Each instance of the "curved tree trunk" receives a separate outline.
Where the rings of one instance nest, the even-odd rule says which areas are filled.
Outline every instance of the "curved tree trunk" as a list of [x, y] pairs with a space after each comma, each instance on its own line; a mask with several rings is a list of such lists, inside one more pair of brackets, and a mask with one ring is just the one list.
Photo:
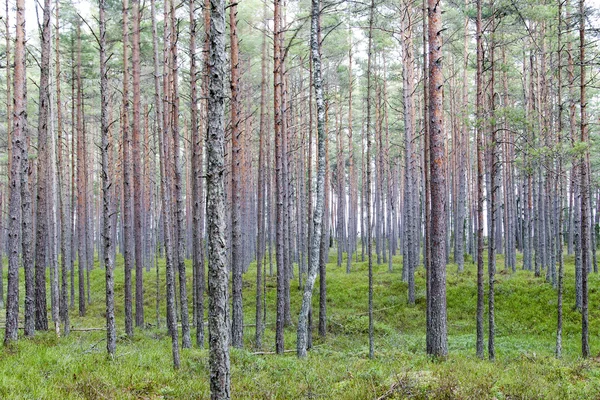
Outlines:
[[[319, 35], [320, 27], [320, 0], [312, 0], [311, 7], [311, 44], [310, 48], [313, 67], [313, 82], [317, 111], [317, 163], [316, 200], [313, 218], [312, 243], [310, 243], [308, 272], [304, 290], [301, 309], [298, 322], [297, 337], [297, 357], [305, 357], [307, 349], [307, 339], [309, 326], [308, 319], [312, 301], [312, 293], [317, 274], [319, 262], [319, 252], [322, 226], [323, 222], [325, 171], [325, 107], [323, 89]], [[326, 279], [322, 273], [321, 280]]]

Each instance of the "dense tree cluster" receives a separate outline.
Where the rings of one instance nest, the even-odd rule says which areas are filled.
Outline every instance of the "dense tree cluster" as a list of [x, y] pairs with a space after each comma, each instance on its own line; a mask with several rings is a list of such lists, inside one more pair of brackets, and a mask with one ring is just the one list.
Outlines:
[[[72, 310], [84, 317], [90, 300], [90, 269], [105, 268], [107, 351], [112, 357], [116, 352], [115, 265], [124, 265], [124, 331], [130, 337], [148, 325], [165, 326], [171, 336], [174, 368], [180, 366], [180, 348], [209, 345], [213, 398], [230, 398], [229, 346], [262, 348], [273, 345], [277, 354], [285, 352], [284, 328], [297, 324], [296, 354], [303, 358], [312, 345], [313, 327], [324, 337], [327, 333], [327, 265], [332, 247], [349, 275], [368, 271], [369, 355], [375, 357], [373, 264], [387, 264], [390, 271], [397, 267], [392, 257], [402, 256], [402, 280], [407, 283], [406, 301], [410, 306], [425, 296], [427, 315], [426, 352], [436, 357], [447, 357], [446, 272], [462, 273], [466, 262], [477, 265], [476, 355], [483, 359], [487, 324], [487, 357], [495, 359], [495, 279], [498, 253], [503, 255], [505, 274], [525, 269], [557, 289], [556, 356], [561, 357], [565, 254], [575, 256], [575, 307], [581, 312], [582, 354], [589, 357], [588, 272], [598, 273], [596, 254], [600, 209], [600, 183], [598, 172], [598, 16], [583, 0], [532, 1], [488, 0], [443, 1], [407, 0], [357, 2], [256, 0], [226, 3], [222, 0], [90, 2], [6, 0], [0, 56], [1, 87], [0, 168], [0, 303], [6, 310], [4, 345], [17, 340], [21, 319], [25, 337], [53, 326], [57, 335], [68, 335]], [[243, 298], [243, 277], [252, 264], [256, 269], [256, 298]], [[276, 275], [276, 309], [266, 309], [266, 277]], [[244, 324], [244, 303], [256, 309], [252, 341]], [[266, 343], [263, 336], [267, 315], [275, 314], [275, 343]], [[297, 291], [303, 302], [299, 316], [291, 315], [290, 299]], [[145, 307], [149, 285], [155, 285], [155, 312]], [[424, 267], [427, 287], [415, 287], [415, 272]], [[5, 255], [8, 261], [8, 280], [2, 283]], [[313, 292], [318, 289], [319, 309], [313, 310]], [[40, 22], [27, 19], [37, 6]], [[185, 277], [191, 264], [192, 283]]]

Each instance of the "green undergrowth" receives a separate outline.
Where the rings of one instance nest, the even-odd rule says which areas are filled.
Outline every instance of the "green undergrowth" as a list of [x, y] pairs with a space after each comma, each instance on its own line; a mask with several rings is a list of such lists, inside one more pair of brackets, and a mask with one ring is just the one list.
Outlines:
[[[595, 398], [600, 391], [600, 365], [595, 357], [584, 361], [580, 357], [580, 315], [574, 308], [574, 274], [572, 257], [566, 257], [563, 359], [554, 358], [556, 323], [556, 292], [550, 284], [526, 271], [503, 272], [503, 258], [499, 256], [496, 289], [496, 362], [478, 360], [475, 354], [476, 267], [468, 260], [464, 272], [458, 273], [455, 264], [448, 265], [447, 294], [450, 355], [446, 360], [433, 360], [425, 355], [425, 284], [423, 267], [416, 272], [416, 305], [407, 306], [407, 286], [401, 279], [401, 257], [394, 257], [392, 272], [385, 263], [374, 268], [375, 359], [368, 359], [367, 266], [366, 262], [353, 262], [350, 274], [346, 273], [345, 265], [337, 267], [333, 256], [327, 270], [327, 336], [322, 339], [314, 329], [314, 346], [306, 359], [298, 360], [293, 351], [274, 356], [275, 276], [267, 276], [267, 321], [263, 349], [255, 349], [254, 337], [255, 289], [255, 263], [244, 276], [245, 349], [231, 349], [232, 397], [236, 399], [372, 399], [387, 394], [388, 398], [435, 399], [567, 399]], [[182, 367], [176, 371], [172, 368], [170, 340], [166, 334], [163, 317], [157, 327], [155, 269], [144, 273], [146, 329], [136, 329], [133, 339], [123, 335], [123, 261], [118, 260], [116, 279], [118, 336], [116, 357], [108, 360], [105, 349], [105, 332], [98, 330], [74, 331], [67, 337], [57, 338], [54, 332], [42, 332], [0, 350], [0, 398], [62, 399], [75, 398], [97, 399], [104, 398], [209, 398], [207, 347], [181, 350]], [[91, 302], [84, 317], [79, 317], [76, 309], [71, 310], [71, 324], [75, 329], [104, 327], [104, 271], [97, 267], [91, 271]], [[590, 274], [590, 344], [594, 355], [600, 351], [600, 299], [598, 274]], [[300, 307], [301, 296], [296, 275], [291, 287], [291, 306], [294, 323]], [[286, 349], [295, 350], [295, 329], [293, 325], [285, 330]], [[164, 265], [159, 263], [161, 278], [161, 313], [164, 317]], [[314, 296], [314, 322], [318, 320], [318, 296]], [[188, 264], [188, 284], [191, 285], [191, 271]]]

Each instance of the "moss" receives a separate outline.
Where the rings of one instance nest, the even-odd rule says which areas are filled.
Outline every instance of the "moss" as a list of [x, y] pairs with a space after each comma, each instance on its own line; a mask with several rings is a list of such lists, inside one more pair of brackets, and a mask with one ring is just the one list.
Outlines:
[[[231, 349], [233, 397], [237, 399], [296, 399], [300, 398], [363, 399], [375, 398], [389, 391], [392, 398], [439, 399], [589, 398], [600, 391], [600, 368], [596, 359], [580, 360], [580, 315], [574, 308], [574, 274], [572, 257], [566, 259], [564, 314], [563, 359], [554, 359], [556, 320], [556, 291], [542, 278], [535, 278], [530, 272], [498, 273], [496, 287], [497, 361], [493, 363], [475, 358], [475, 328], [476, 272], [473, 264], [467, 261], [464, 273], [458, 274], [454, 264], [449, 265], [447, 293], [450, 356], [444, 361], [433, 361], [425, 355], [425, 313], [424, 272], [421, 267], [416, 274], [417, 295], [416, 306], [406, 304], [407, 286], [401, 280], [401, 257], [394, 257], [394, 271], [389, 273], [387, 264], [374, 267], [375, 360], [368, 360], [367, 263], [353, 263], [351, 274], [346, 274], [344, 266], [337, 268], [333, 251], [328, 268], [328, 336], [321, 339], [314, 330], [314, 347], [305, 360], [298, 360], [293, 353], [254, 355], [254, 326], [245, 327], [245, 349]], [[43, 332], [0, 350], [0, 398], [82, 399], [91, 398], [208, 398], [208, 350], [196, 348], [182, 350], [182, 369], [174, 371], [171, 365], [171, 347], [162, 316], [160, 329], [156, 327], [154, 270], [144, 274], [146, 329], [136, 330], [133, 339], [124, 336], [123, 303], [123, 267], [120, 258], [115, 272], [118, 339], [116, 359], [110, 360], [106, 356], [103, 331], [72, 332], [70, 336], [57, 339], [53, 332]], [[71, 322], [74, 328], [104, 327], [104, 271], [98, 267], [91, 271], [92, 301], [84, 318], [71, 311]], [[600, 349], [600, 309], [599, 276], [592, 274], [590, 278], [590, 341], [593, 354]], [[268, 308], [263, 352], [274, 350], [275, 276], [268, 277]], [[255, 264], [244, 277], [245, 324], [254, 324]], [[291, 287], [291, 308], [295, 319], [301, 303], [301, 293], [294, 281]], [[295, 349], [295, 326], [285, 331], [286, 349]], [[318, 317], [318, 299], [314, 297], [314, 322]], [[503, 259], [499, 256], [498, 271], [503, 269]], [[164, 264], [160, 263], [161, 279], [164, 279]], [[191, 286], [191, 267], [187, 281]], [[164, 317], [164, 298], [161, 305]]]

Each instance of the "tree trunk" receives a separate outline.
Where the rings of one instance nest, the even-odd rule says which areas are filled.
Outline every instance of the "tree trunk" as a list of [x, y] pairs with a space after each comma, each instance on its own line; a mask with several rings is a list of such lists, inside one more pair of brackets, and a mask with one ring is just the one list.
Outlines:
[[[468, 85], [463, 85], [462, 100], [463, 113], [462, 114], [462, 122], [460, 127], [459, 136], [460, 137], [458, 147], [455, 151], [458, 162], [458, 183], [457, 210], [455, 232], [455, 245], [454, 260], [458, 267], [459, 272], [464, 271], [464, 254], [465, 232], [465, 219], [467, 192], [466, 171], [466, 161], [468, 154], [465, 150], [469, 141], [468, 114]], [[467, 82], [468, 56], [468, 49], [469, 37], [468, 33], [469, 19], [465, 17], [464, 30], [463, 61], [463, 73], [462, 78], [463, 82]], [[465, 0], [466, 5], [469, 0]]]
[[[173, 248], [172, 201], [171, 186], [169, 170], [168, 145], [170, 125], [168, 115], [169, 98], [168, 93], [168, 67], [170, 56], [170, 50], [171, 32], [169, 28], [168, 7], [169, 2], [165, 1], [164, 5], [163, 26], [164, 41], [163, 56], [163, 87], [161, 92], [158, 86], [158, 74], [155, 73], [155, 101], [157, 109], [158, 129], [160, 156], [163, 233], [163, 238], [165, 254], [166, 286], [166, 301], [167, 327], [172, 340], [172, 352], [174, 369], [179, 369], [180, 361], [176, 316], [175, 293], [175, 277]], [[155, 39], [154, 48], [154, 66], [156, 72], [158, 68], [158, 47]], [[163, 101], [157, 100], [162, 93]], [[155, 25], [152, 30], [156, 32]]]
[[203, 171], [203, 137], [199, 132], [197, 82], [196, 49], [196, 27], [195, 4], [194, 0], [190, 0], [189, 5], [190, 27], [190, 41], [189, 45], [190, 55], [190, 78], [191, 104], [190, 117], [192, 144], [192, 161], [190, 170], [192, 182], [192, 248], [193, 276], [194, 320], [196, 324], [196, 342], [198, 347], [203, 348], [204, 344], [204, 303], [203, 299], [204, 293], [204, 273], [203, 228], [201, 224], [203, 209], [202, 177]]
[[[324, 197], [323, 218], [321, 231], [319, 257], [319, 321], [318, 328], [320, 337], [326, 337], [327, 306], [326, 302], [327, 292], [327, 287], [326, 270], [329, 259], [329, 237], [328, 235], [330, 227], [330, 199], [331, 195], [329, 161], [329, 140], [327, 132], [329, 132], [328, 125], [328, 116], [329, 104], [325, 103], [324, 127], [325, 133], [325, 167], [324, 190]], [[311, 314], [309, 311], [309, 339], [311, 336]]]
[[371, 94], [372, 90], [371, 85], [372, 51], [373, 49], [373, 23], [375, 8], [375, 1], [371, 0], [369, 8], [368, 54], [366, 75], [367, 73], [366, 124], [367, 147], [365, 163], [367, 164], [366, 169], [366, 227], [367, 233], [366, 237], [367, 245], [368, 267], [368, 304], [369, 326], [369, 358], [374, 358], [374, 332], [373, 309], [373, 271], [371, 225], [371, 185], [372, 177], [371, 154], [372, 141], [371, 136]]
[[418, 193], [416, 177], [417, 173], [417, 155], [414, 149], [415, 135], [415, 127], [414, 118], [415, 114], [413, 93], [414, 89], [414, 51], [412, 33], [412, 12], [407, 2], [401, 21], [402, 27], [402, 48], [403, 54], [402, 59], [403, 81], [404, 127], [405, 167], [404, 171], [405, 175], [404, 224], [405, 228], [404, 235], [406, 256], [403, 262], [403, 275], [408, 283], [408, 304], [415, 305], [415, 271], [418, 265], [419, 256], [417, 242], [420, 236], [418, 226], [419, 217], [418, 208]]
[[103, 231], [102, 231], [105, 272], [106, 328], [107, 351], [110, 356], [114, 356], [116, 349], [115, 307], [114, 298], [114, 265], [111, 256], [113, 243], [110, 212], [111, 212], [111, 179], [109, 173], [109, 153], [110, 149], [109, 138], [108, 101], [108, 83], [107, 66], [106, 43], [106, 0], [100, 0], [99, 5], [100, 44], [101, 114], [101, 149], [102, 171], [103, 211]]
[[241, 141], [242, 131], [240, 127], [239, 70], [239, 53], [237, 27], [237, 3], [235, 0], [229, 5], [230, 35], [230, 64], [231, 78], [230, 82], [231, 96], [230, 104], [231, 116], [231, 131], [232, 149], [231, 172], [231, 227], [232, 231], [231, 244], [232, 299], [232, 347], [243, 348], [243, 313], [242, 296], [243, 250], [242, 246], [241, 195], [242, 188], [241, 181], [241, 162], [242, 154]]
[[[24, 270], [25, 284], [25, 295], [24, 330], [25, 336], [33, 336], [35, 331], [35, 303], [33, 245], [33, 236], [34, 224], [32, 212], [32, 206], [31, 183], [30, 177], [32, 165], [29, 160], [29, 147], [30, 139], [28, 136], [28, 127], [25, 122], [23, 130], [22, 143], [21, 174], [21, 233], [22, 255], [22, 262]], [[26, 83], [23, 81], [23, 92], [26, 96], [27, 88]], [[17, 56], [15, 53], [15, 66], [17, 62]], [[15, 85], [15, 96], [17, 96]], [[22, 67], [26, 70], [26, 65]], [[17, 51], [17, 45], [14, 50]]]
[[353, 96], [353, 91], [352, 54], [353, 50], [352, 43], [352, 32], [349, 25], [349, 39], [350, 43], [348, 53], [348, 143], [348, 170], [349, 204], [348, 209], [349, 213], [348, 226], [348, 241], [346, 271], [349, 274], [351, 270], [352, 255], [356, 251], [358, 207], [357, 202], [356, 175], [354, 161], [353, 128], [352, 106]]
[[211, 399], [230, 399], [230, 389], [229, 326], [227, 309], [228, 297], [228, 274], [226, 262], [226, 232], [224, 186], [224, 142], [225, 138], [224, 119], [224, 91], [226, 54], [225, 49], [225, 9], [223, 0], [211, 0], [210, 41], [210, 70], [208, 110], [207, 161], [207, 215], [208, 237], [208, 254], [209, 336], [209, 362]]
[[[63, 142], [62, 103], [61, 102], [61, 85], [57, 83], [56, 90], [57, 120], [57, 147], [58, 193], [60, 213], [61, 243], [61, 277], [60, 300], [60, 314], [64, 335], [68, 335], [70, 331], [69, 311], [68, 302], [68, 269], [71, 263], [71, 251], [69, 247], [70, 239], [72, 232], [70, 228], [68, 205], [70, 204], [65, 199], [68, 195], [67, 187], [65, 184], [67, 178], [63, 147], [66, 145]], [[56, 7], [56, 22], [55, 20], [56, 32], [55, 36], [56, 60], [55, 64], [56, 70], [56, 83], [61, 81], [60, 60], [60, 39], [59, 30], [60, 26], [59, 11], [59, 1], [57, 0]]]
[[[297, 339], [297, 357], [305, 357], [307, 349], [308, 323], [308, 318], [312, 300], [312, 293], [317, 274], [319, 262], [319, 245], [323, 220], [325, 171], [325, 108], [321, 66], [320, 43], [320, 0], [312, 0], [311, 7], [311, 45], [310, 49], [313, 66], [313, 83], [314, 87], [317, 113], [317, 146], [318, 154], [317, 165], [316, 200], [313, 218], [313, 234], [310, 246], [308, 272], [304, 290], [301, 309], [298, 322]], [[320, 279], [326, 279], [323, 274]]]
[[[156, 17], [156, 9], [155, 0], [151, 0], [151, 15], [152, 25], [153, 47], [153, 70], [155, 119], [156, 129], [158, 138], [162, 144], [163, 125], [162, 124], [163, 119], [161, 97], [159, 68], [158, 39]], [[160, 292], [158, 263], [156, 263], [156, 274], [157, 272], [156, 286], [157, 294], [156, 292], [157, 326], [160, 326], [160, 317], [159, 313], [160, 305]], [[163, 181], [162, 176], [162, 167], [159, 172], [161, 177], [160, 185], [162, 190]], [[158, 217], [158, 221], [156, 225], [157, 231], [160, 230], [160, 217]], [[162, 158], [162, 149], [158, 149], [159, 154]]]
[[281, 62], [279, 71], [281, 84], [281, 112], [282, 144], [281, 148], [282, 166], [283, 204], [283, 240], [284, 290], [284, 327], [290, 326], [292, 322], [291, 318], [290, 289], [291, 278], [293, 274], [293, 249], [290, 228], [292, 223], [291, 206], [291, 179], [289, 171], [289, 135], [290, 131], [287, 111], [289, 102], [287, 90], [287, 78], [285, 72], [285, 56], [284, 29], [285, 16], [282, 11], [280, 25], [281, 31], [279, 35], [280, 47], [279, 45]]
[[172, 0], [170, 4], [171, 27], [172, 31], [171, 52], [172, 74], [171, 79], [172, 91], [171, 110], [172, 126], [175, 179], [176, 222], [177, 254], [177, 258], [179, 278], [179, 287], [181, 314], [182, 338], [182, 348], [191, 348], [191, 336], [190, 331], [186, 276], [185, 253], [185, 234], [183, 190], [183, 161], [181, 158], [179, 123], [179, 112], [178, 55], [178, 51], [177, 44], [179, 39], [175, 13], [175, 6]]
[[494, 309], [495, 301], [495, 294], [496, 252], [497, 241], [496, 238], [497, 233], [498, 197], [498, 167], [499, 163], [497, 155], [497, 133], [495, 120], [496, 116], [495, 111], [495, 71], [494, 67], [495, 45], [495, 32], [496, 26], [495, 18], [492, 16], [490, 60], [490, 65], [491, 73], [489, 85], [491, 94], [490, 101], [490, 124], [491, 134], [490, 153], [489, 178], [490, 186], [488, 190], [490, 197], [489, 206], [491, 214], [490, 223], [488, 226], [488, 283], [489, 287], [488, 296], [488, 356], [490, 361], [495, 361], [495, 313]]
[[[263, 279], [267, 278], [262, 276], [265, 258], [265, 177], [269, 179], [269, 174], [265, 167], [265, 148], [267, 116], [266, 104], [267, 98], [267, 38], [263, 35], [261, 63], [261, 88], [260, 111], [259, 142], [258, 176], [257, 201], [257, 219], [258, 223], [257, 238], [257, 253], [256, 300], [256, 316], [255, 323], [256, 327], [255, 340], [255, 346], [258, 350], [262, 348], [262, 340], [264, 328], [263, 311], [263, 296], [267, 296], [263, 291]], [[267, 6], [265, 2], [263, 9], [263, 19], [266, 30], [267, 22]]]
[[14, 79], [12, 127], [9, 196], [9, 218], [7, 250], [8, 254], [8, 271], [5, 336], [4, 341], [5, 345], [17, 340], [18, 334], [19, 292], [19, 255], [20, 217], [22, 210], [21, 178], [23, 158], [27, 159], [25, 144], [25, 132], [27, 128], [26, 95], [25, 87], [26, 81], [25, 56], [25, 0], [16, 0], [16, 35], [14, 59]]
[[49, 80], [50, 74], [51, 30], [50, 19], [51, 15], [50, 0], [44, 0], [43, 17], [41, 37], [41, 53], [38, 128], [38, 138], [37, 183], [35, 265], [35, 329], [44, 331], [48, 329], [46, 298], [46, 267], [48, 231], [48, 185], [49, 181], [46, 175], [49, 163], [48, 144], [48, 138], [50, 106], [50, 84]]
[[134, 265], [134, 256], [132, 248], [134, 244], [133, 220], [132, 216], [133, 208], [133, 198], [131, 176], [131, 139], [129, 125], [129, 82], [128, 59], [129, 31], [129, 24], [128, 20], [129, 6], [128, 0], [123, 0], [123, 93], [122, 108], [123, 118], [121, 127], [123, 139], [122, 144], [123, 194], [123, 211], [124, 251], [124, 263], [125, 277], [124, 288], [125, 294], [124, 298], [125, 304], [125, 331], [128, 336], [133, 336], [133, 321], [131, 277], [131, 271]]
[[5, 69], [6, 73], [6, 113], [7, 151], [8, 160], [7, 163], [7, 171], [9, 174], [12, 169], [12, 137], [13, 111], [12, 107], [13, 99], [11, 99], [11, 89], [12, 85], [11, 78], [11, 69], [7, 67], [11, 64], [11, 46], [12, 40], [10, 32], [11, 22], [10, 24], [9, 0], [5, 0], [5, 56], [5, 60], [7, 68]]
[[71, 146], [70, 151], [73, 156], [71, 159], [71, 180], [70, 184], [71, 192], [71, 207], [70, 224], [71, 238], [70, 272], [70, 307], [75, 308], [75, 260], [77, 256], [77, 251], [78, 243], [77, 239], [79, 235], [76, 231], [77, 196], [76, 185], [76, 170], [77, 160], [76, 156], [77, 152], [76, 147], [77, 134], [75, 113], [76, 105], [75, 85], [76, 79], [76, 64], [74, 52], [75, 46], [74, 37], [71, 40], [71, 126]]
[[133, 221], [135, 269], [135, 325], [138, 327], [144, 327], [144, 313], [143, 272], [144, 256], [143, 251], [142, 238], [145, 234], [142, 223], [142, 211], [143, 200], [141, 155], [140, 120], [141, 103], [140, 82], [141, 77], [140, 54], [140, 21], [141, 17], [139, 0], [132, 0], [132, 25], [133, 29], [132, 40], [132, 64], [133, 86], [133, 102], [132, 145], [131, 149], [133, 180]]
[[[581, 194], [581, 240], [582, 266], [581, 281], [582, 303], [581, 311], [582, 315], [582, 356], [586, 358], [590, 356], [588, 323], [588, 267], [590, 255], [589, 243], [590, 241], [590, 201], [589, 196], [590, 192], [589, 187], [590, 182], [589, 175], [590, 156], [588, 147], [586, 147], [580, 160]], [[585, 29], [584, 0], [579, 0], [579, 39], [580, 61], [580, 139], [583, 144], [587, 145], [589, 142], [589, 134], [587, 128], [587, 117], [586, 110], [587, 106], [586, 91], [585, 39]]]
[[[60, 210], [57, 208], [58, 200], [57, 194], [58, 192], [57, 188], [58, 184], [57, 178], [58, 174], [57, 163], [57, 149], [55, 135], [50, 135], [49, 140], [48, 158], [49, 166], [45, 172], [46, 177], [50, 184], [49, 201], [48, 225], [50, 228], [48, 236], [48, 257], [50, 272], [50, 287], [51, 309], [51, 316], [56, 336], [60, 338], [60, 324], [61, 320], [59, 306], [60, 308], [59, 289], [59, 263], [58, 256], [59, 252], [58, 248], [59, 234], [59, 214]], [[51, 125], [51, 130], [53, 133], [55, 129], [54, 122], [54, 116], [52, 113], [50, 117]]]
[[[423, 188], [424, 196], [423, 203], [425, 222], [423, 231], [424, 235], [423, 259], [426, 272], [426, 348], [428, 352], [431, 347], [431, 321], [430, 308], [431, 298], [430, 294], [431, 288], [431, 241], [430, 237], [431, 227], [431, 205], [430, 178], [431, 172], [430, 163], [429, 106], [428, 94], [429, 90], [428, 63], [427, 41], [428, 37], [428, 0], [422, 0], [422, 49], [423, 63], [422, 67], [423, 81], [423, 104], [422, 108], [423, 116], [423, 154], [422, 158], [423, 162]], [[421, 236], [419, 231], [418, 243]]]
[[282, 97], [282, 81], [281, 77], [282, 57], [280, 48], [281, 22], [280, 16], [282, 4], [281, 0], [275, 0], [274, 5], [274, 101], [275, 164], [276, 218], [276, 258], [277, 270], [276, 331], [276, 353], [283, 353], [284, 349], [285, 297], [284, 230], [284, 193], [282, 149], [283, 131], [283, 120], [281, 107]]
[[85, 182], [86, 178], [85, 173], [86, 154], [85, 139], [85, 133], [83, 125], [83, 89], [81, 79], [81, 27], [78, 23], [77, 40], [78, 44], [77, 65], [77, 104], [76, 108], [77, 134], [77, 211], [78, 237], [78, 291], [79, 295], [78, 299], [79, 311], [80, 316], [85, 315], [86, 308], [85, 293], [85, 284], [84, 275], [87, 268], [87, 253], [86, 234], [87, 230], [86, 217], [86, 199], [87, 195]]
[[[564, 185], [565, 181], [562, 176], [563, 162], [563, 156], [560, 152], [558, 156], [557, 176], [555, 189], [559, 190], [558, 209], [558, 228], [557, 226], [558, 242], [556, 247], [558, 260], [557, 305], [557, 329], [555, 353], [557, 358], [561, 358], [562, 354], [563, 313], [563, 289], [564, 271], [563, 248], [563, 223]], [[557, 81], [558, 125], [558, 145], [562, 148], [563, 122], [562, 117], [563, 113], [562, 90], [562, 26], [563, 16], [562, 1], [558, 0], [558, 13], [557, 42], [558, 46], [557, 59]]]
[[483, 112], [483, 86], [482, 82], [483, 64], [483, 45], [481, 0], [477, 0], [477, 14], [476, 29], [477, 51], [476, 93], [477, 148], [477, 252], [477, 322], [476, 355], [483, 360], [484, 354], [484, 291], [483, 262], [483, 248], [484, 244], [483, 235], [484, 222], [483, 217], [483, 204], [484, 200], [483, 193], [484, 169], [483, 160], [484, 145], [482, 124]]
[[442, 92], [443, 87], [442, 64], [442, 37], [441, 4], [435, 0], [428, 0], [429, 83], [430, 155], [431, 178], [430, 187], [432, 203], [436, 205], [431, 210], [431, 274], [430, 329], [430, 354], [437, 357], [445, 357], [448, 351], [447, 336], [446, 301], [446, 213], [445, 209], [446, 197], [446, 184], [445, 180], [446, 160], [444, 145]]
[[[8, 176], [11, 172], [12, 156], [12, 133], [11, 135], [13, 119], [11, 104], [12, 106], [11, 93], [11, 72], [9, 67], [5, 68], [6, 76], [6, 117], [6, 128], [7, 136], [6, 140], [7, 144], [7, 167], [6, 172]], [[5, 47], [5, 55], [6, 65], [9, 66], [11, 61], [10, 56], [10, 44], [12, 43], [10, 32], [9, 1], [5, 0], [5, 36], [6, 40]], [[0, 255], [0, 308], [5, 308], [4, 278], [4, 265]], [[10, 197], [10, 177], [9, 177], [7, 187], [7, 197]], [[5, 237], [0, 235], [5, 245], [7, 244]], [[4, 232], [5, 227], [3, 224], [0, 228]], [[8, 252], [8, 248], [4, 249]]]
[[336, 129], [337, 139], [336, 137], [337, 147], [337, 161], [336, 165], [337, 179], [337, 219], [336, 223], [337, 243], [337, 250], [338, 258], [337, 263], [338, 267], [341, 267], [343, 260], [343, 253], [346, 249], [345, 222], [345, 198], [346, 194], [345, 187], [345, 164], [343, 150], [343, 137], [341, 123], [342, 108], [339, 104], [339, 110], [340, 116], [338, 126]]

